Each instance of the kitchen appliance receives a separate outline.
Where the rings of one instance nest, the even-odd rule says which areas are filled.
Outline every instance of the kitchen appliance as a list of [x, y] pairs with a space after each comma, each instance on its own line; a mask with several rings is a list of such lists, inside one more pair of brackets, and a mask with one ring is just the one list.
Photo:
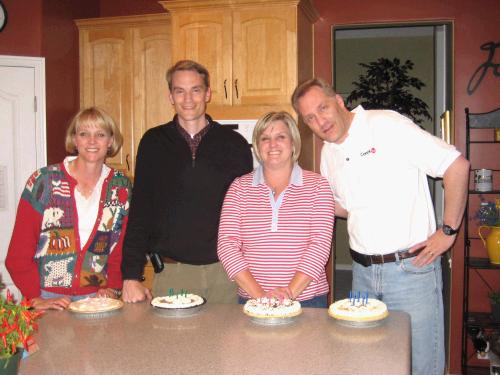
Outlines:
[[[237, 119], [233, 120], [214, 120], [224, 126], [226, 126], [234, 130], [242, 135], [247, 141], [252, 146], [252, 139], [253, 131], [257, 122], [257, 119]], [[255, 155], [253, 148], [252, 147], [253, 164], [254, 168], [258, 166], [259, 163]]]

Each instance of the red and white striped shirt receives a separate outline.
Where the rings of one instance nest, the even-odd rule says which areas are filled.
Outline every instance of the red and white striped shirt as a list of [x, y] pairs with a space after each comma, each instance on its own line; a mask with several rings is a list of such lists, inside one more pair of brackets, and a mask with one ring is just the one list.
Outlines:
[[[325, 268], [330, 253], [334, 220], [334, 203], [332, 191], [326, 179], [318, 174], [303, 170], [296, 164], [292, 173], [291, 182], [275, 201], [271, 189], [265, 184], [260, 166], [254, 171], [234, 180], [226, 195], [222, 209], [218, 240], [218, 255], [230, 279], [240, 272], [248, 269], [265, 292], [278, 287], [286, 287], [298, 270], [313, 279], [297, 300], [307, 300], [327, 293], [329, 289], [326, 277]], [[238, 293], [245, 298], [251, 297], [240, 287]]]

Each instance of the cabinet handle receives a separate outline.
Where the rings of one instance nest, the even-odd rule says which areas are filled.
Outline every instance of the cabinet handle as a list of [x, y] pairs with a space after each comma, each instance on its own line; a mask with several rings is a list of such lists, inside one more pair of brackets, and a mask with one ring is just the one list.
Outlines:
[[237, 80], [236, 78], [235, 83], [236, 96], [237, 100], [239, 98], [238, 87], [238, 78]]
[[126, 159], [127, 169], [129, 173], [130, 171], [130, 166], [128, 158], [129, 158], [129, 154], [126, 155]]
[[227, 84], [227, 79], [224, 80], [224, 85], [225, 99], [226, 99], [228, 98], [227, 93], [227, 89], [226, 82]]

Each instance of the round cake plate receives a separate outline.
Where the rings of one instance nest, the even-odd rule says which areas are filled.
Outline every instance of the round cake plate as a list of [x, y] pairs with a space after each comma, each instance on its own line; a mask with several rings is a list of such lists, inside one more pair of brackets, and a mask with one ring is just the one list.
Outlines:
[[80, 318], [91, 318], [89, 319], [108, 317], [113, 315], [117, 313], [124, 305], [123, 301], [119, 300], [120, 304], [119, 304], [111, 309], [106, 311], [80, 311], [73, 308], [71, 304], [69, 305], [68, 310], [69, 311], [76, 316]]
[[153, 307], [153, 311], [158, 314], [162, 316], [169, 317], [188, 317], [196, 314], [200, 312], [204, 306], [206, 302], [206, 298], [203, 298], [203, 302], [199, 305], [191, 307], [183, 308], [164, 308], [151, 305]]
[[292, 323], [296, 320], [297, 316], [289, 317], [269, 317], [263, 318], [250, 316], [250, 320], [254, 323], [261, 325], [267, 326], [271, 326], [284, 325]]
[[387, 318], [387, 317], [378, 320], [368, 321], [352, 321], [335, 318], [332, 319], [338, 324], [346, 327], [357, 328], [368, 328], [377, 327], [383, 324]]

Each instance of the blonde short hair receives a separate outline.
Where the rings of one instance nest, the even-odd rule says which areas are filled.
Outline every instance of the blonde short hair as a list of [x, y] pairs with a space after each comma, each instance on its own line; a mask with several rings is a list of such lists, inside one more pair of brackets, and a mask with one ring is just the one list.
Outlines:
[[65, 143], [66, 151], [71, 154], [76, 154], [77, 152], [73, 139], [80, 127], [87, 125], [94, 125], [102, 129], [112, 137], [113, 141], [106, 155], [111, 157], [116, 155], [120, 149], [123, 143], [123, 138], [119, 129], [110, 115], [100, 108], [94, 107], [88, 107], [80, 110], [72, 119], [66, 132]]
[[282, 121], [287, 127], [291, 136], [293, 148], [292, 157], [294, 162], [298, 161], [301, 149], [301, 139], [299, 130], [295, 120], [287, 111], [280, 111], [278, 112], [269, 112], [264, 115], [258, 120], [253, 132], [252, 140], [252, 144], [255, 155], [259, 161], [262, 161], [259, 148], [258, 147], [260, 137], [270, 124], [277, 121]]

